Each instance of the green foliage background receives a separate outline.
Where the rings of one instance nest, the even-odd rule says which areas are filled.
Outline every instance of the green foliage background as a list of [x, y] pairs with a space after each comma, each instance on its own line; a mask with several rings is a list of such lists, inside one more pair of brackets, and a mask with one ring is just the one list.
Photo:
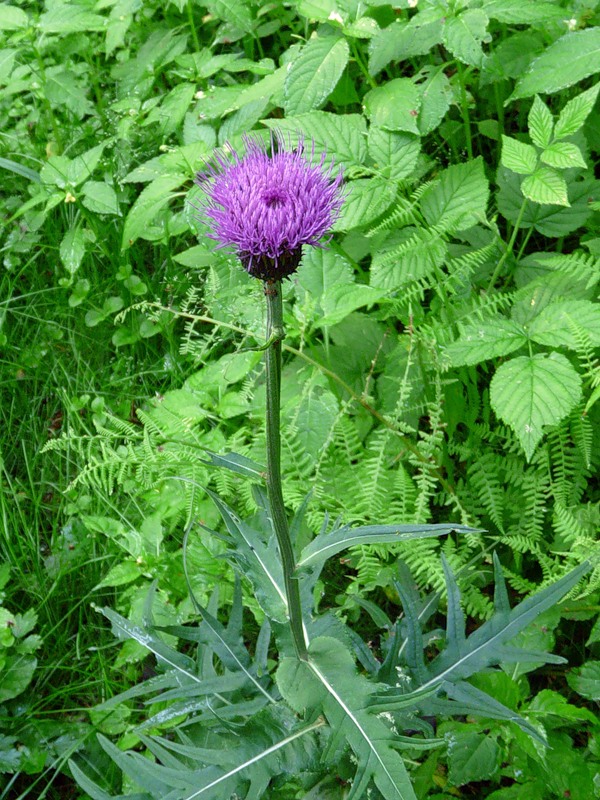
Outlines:
[[[147, 666], [145, 649], [132, 638], [117, 646], [91, 604], [110, 605], [133, 624], [142, 623], [149, 584], [157, 580], [154, 611], [158, 624], [181, 625], [195, 616], [182, 571], [182, 532], [192, 525], [187, 556], [196, 595], [206, 603], [218, 583], [224, 609], [233, 601], [233, 580], [219, 538], [205, 532], [219, 523], [205, 486], [249, 514], [257, 513], [255, 496], [236, 476], [212, 469], [207, 450], [264, 460], [264, 392], [261, 356], [243, 349], [260, 341], [264, 326], [262, 297], [229, 253], [214, 250], [197, 218], [194, 178], [218, 144], [240, 147], [242, 134], [277, 128], [294, 140], [301, 133], [344, 168], [348, 196], [329, 248], [308, 252], [284, 295], [287, 331], [283, 381], [285, 501], [296, 512], [310, 486], [313, 494], [299, 539], [306, 543], [330, 515], [351, 522], [455, 522], [486, 529], [486, 533], [386, 547], [360, 546], [323, 577], [319, 590], [340, 616], [369, 627], [401, 612], [393, 581], [398, 556], [408, 564], [421, 589], [445, 589], [440, 550], [458, 576], [465, 610], [476, 619], [491, 615], [492, 550], [496, 550], [515, 595], [550, 585], [595, 551], [600, 518], [598, 483], [600, 199], [594, 168], [600, 148], [597, 74], [600, 70], [600, 12], [597, 1], [476, 0], [356, 3], [336, 0], [298, 2], [49, 2], [0, 4], [0, 131], [2, 287], [0, 292], [2, 512], [0, 547], [7, 571], [0, 671], [0, 784], [8, 797], [59, 797], [73, 785], [63, 767], [73, 751], [99, 774], [108, 769], [93, 732], [135, 739], [129, 708], [107, 718], [87, 708], [138, 681]], [[595, 797], [599, 727], [582, 699], [598, 700], [598, 571], [592, 573], [584, 593], [526, 635], [548, 644], [553, 637], [574, 667], [528, 681], [525, 669], [478, 676], [477, 680], [551, 730], [560, 775], [510, 727], [443, 722], [448, 754], [418, 755], [414, 775], [420, 798], [472, 791], [501, 800], [523, 790], [540, 797]], [[247, 598], [255, 626], [261, 625], [261, 610]]]

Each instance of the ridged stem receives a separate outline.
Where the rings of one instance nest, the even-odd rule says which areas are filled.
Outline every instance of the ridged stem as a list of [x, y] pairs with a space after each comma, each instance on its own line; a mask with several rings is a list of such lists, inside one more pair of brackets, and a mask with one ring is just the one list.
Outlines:
[[267, 451], [267, 489], [273, 524], [279, 547], [283, 571], [290, 626], [295, 649], [299, 660], [308, 660], [307, 645], [304, 630], [298, 578], [296, 574], [296, 562], [283, 500], [281, 476], [280, 396], [281, 382], [281, 363], [282, 341], [284, 336], [281, 281], [269, 282], [265, 280], [264, 284], [267, 301], [267, 339], [270, 343], [265, 352], [266, 376], [266, 429]]

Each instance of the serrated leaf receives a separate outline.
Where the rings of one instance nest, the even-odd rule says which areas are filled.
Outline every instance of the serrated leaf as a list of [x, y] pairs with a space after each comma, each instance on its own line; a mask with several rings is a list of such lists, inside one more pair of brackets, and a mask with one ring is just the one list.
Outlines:
[[530, 200], [539, 204], [569, 206], [567, 186], [565, 179], [553, 169], [541, 166], [532, 174], [527, 176], [523, 181], [521, 185], [521, 189], [524, 196]]
[[502, 148], [501, 161], [502, 165], [518, 174], [529, 175], [533, 173], [537, 167], [538, 157], [537, 152], [534, 147], [510, 137], [502, 135]]
[[421, 14], [417, 14], [407, 22], [401, 21], [395, 21], [376, 36], [371, 39], [369, 46], [369, 71], [371, 75], [377, 75], [389, 62], [407, 59], [414, 56], [428, 54], [433, 47], [442, 42], [443, 20], [444, 12], [440, 11], [438, 18], [431, 21], [424, 21]]
[[458, 340], [448, 346], [446, 350], [453, 366], [473, 365], [488, 359], [507, 355], [524, 345], [527, 341], [527, 337], [522, 327], [512, 320], [497, 317], [493, 320], [479, 323], [473, 323], [464, 327]]
[[366, 138], [367, 128], [365, 118], [358, 114], [341, 115], [319, 111], [315, 111], [305, 114], [278, 119], [268, 119], [263, 121], [269, 128], [279, 130], [287, 136], [291, 137], [293, 145], [297, 143], [298, 135], [302, 135], [308, 140], [315, 141], [315, 151], [324, 152], [338, 164], [344, 167], [363, 165], [366, 157]]
[[585, 121], [594, 108], [600, 89], [600, 82], [596, 85], [578, 95], [567, 103], [561, 112], [557, 121], [555, 129], [555, 136], [557, 139], [569, 137], [576, 133], [583, 125]]
[[564, 10], [552, 3], [539, 0], [484, 0], [484, 11], [490, 17], [507, 24], [534, 24], [540, 22], [546, 22], [553, 19], [563, 19], [565, 14]]
[[79, 119], [88, 114], [93, 113], [93, 106], [86, 96], [86, 90], [84, 86], [80, 84], [75, 73], [69, 70], [63, 70], [49, 75], [45, 81], [44, 90], [47, 100], [53, 105], [63, 105], [68, 109]]
[[169, 203], [176, 194], [173, 190], [186, 182], [188, 176], [181, 174], [171, 174], [157, 179], [148, 185], [140, 194], [128, 213], [123, 229], [122, 248], [124, 250], [130, 247], [137, 238], [142, 235], [160, 210]]
[[487, 30], [489, 19], [485, 12], [479, 8], [467, 9], [455, 16], [447, 16], [443, 31], [443, 41], [448, 50], [457, 58], [465, 64], [481, 67], [484, 55], [481, 42], [488, 42], [492, 39]]
[[578, 31], [570, 31], [551, 45], [537, 58], [533, 61], [525, 75], [519, 80], [513, 93], [507, 102], [539, 93], [550, 94], [559, 91], [580, 81], [587, 77], [600, 71], [600, 26]]
[[301, 50], [299, 56], [292, 61], [289, 67], [284, 88], [284, 105], [286, 114], [291, 115], [309, 112], [323, 105], [337, 84], [348, 62], [349, 56], [349, 47], [346, 39], [336, 36], [312, 37]]
[[385, 129], [395, 131], [406, 131], [418, 134], [417, 119], [421, 105], [421, 95], [418, 88], [412, 80], [407, 78], [394, 78], [383, 85], [370, 90], [363, 99], [366, 113], [372, 124]]
[[73, 227], [66, 233], [61, 242], [59, 249], [59, 254], [64, 267], [70, 275], [74, 275], [79, 268], [85, 254], [85, 238], [81, 227]]
[[545, 148], [549, 145], [552, 136], [554, 125], [553, 115], [543, 101], [536, 94], [528, 116], [528, 126], [530, 135], [532, 140], [538, 147]]
[[243, 0], [206, 0], [205, 4], [212, 14], [219, 19], [246, 33], [251, 32], [253, 27], [252, 15], [248, 6]]
[[104, 182], [98, 181], [88, 181], [82, 186], [83, 199], [82, 201], [84, 206], [95, 213], [104, 214], [119, 215], [119, 210], [118, 199], [113, 187]]
[[561, 169], [568, 168], [586, 168], [587, 166], [580, 149], [574, 144], [567, 142], [554, 142], [543, 151], [541, 155], [541, 161], [552, 167]]
[[65, 34], [70, 33], [92, 31], [102, 31], [106, 29], [107, 19], [86, 9], [82, 6], [71, 3], [58, 5], [54, 5], [51, 9], [40, 16], [37, 28], [43, 33], [60, 33]]
[[448, 751], [449, 779], [452, 786], [460, 786], [475, 781], [489, 780], [500, 767], [500, 750], [495, 737], [481, 733], [457, 730], [447, 735]]
[[392, 203], [396, 194], [396, 185], [389, 181], [382, 178], [376, 177], [352, 181], [347, 184], [347, 192], [340, 216], [333, 226], [333, 230], [347, 231], [367, 225], [387, 210]]
[[396, 180], [409, 177], [413, 171], [416, 164], [420, 150], [420, 139], [412, 134], [391, 132], [371, 124], [368, 135], [368, 149], [369, 155], [375, 162], [376, 169], [389, 179]]
[[552, 347], [563, 346], [576, 350], [579, 346], [571, 328], [575, 326], [582, 328], [589, 338], [593, 346], [600, 346], [600, 305], [586, 300], [564, 300], [546, 306], [533, 320], [529, 327], [529, 335], [535, 342]]
[[418, 119], [419, 132], [423, 136], [435, 130], [443, 119], [453, 100], [451, 85], [444, 71], [440, 69], [436, 69], [426, 82], [421, 85], [421, 107]]
[[166, 94], [160, 105], [152, 109], [142, 125], [146, 126], [155, 123], [159, 125], [162, 135], [166, 137], [175, 131], [184, 119], [185, 115], [190, 107], [196, 91], [196, 84], [186, 83], [182, 83], [174, 87], [170, 92]]
[[492, 407], [499, 417], [511, 427], [519, 440], [529, 461], [544, 432], [544, 426], [556, 424], [574, 409], [581, 396], [581, 377], [565, 356], [557, 353], [517, 357], [499, 367], [491, 381], [490, 396]]
[[424, 192], [421, 201], [421, 209], [429, 225], [441, 225], [448, 223], [458, 226], [458, 230], [463, 230], [473, 225], [480, 219], [485, 217], [487, 203], [489, 195], [489, 185], [484, 172], [483, 158], [479, 157], [465, 163], [451, 166], [442, 172], [436, 182]]
[[444, 263], [447, 255], [447, 248], [445, 243], [438, 233], [422, 229], [409, 228], [401, 231], [398, 235], [399, 243], [379, 250], [373, 258], [370, 273], [372, 286], [392, 292], [397, 290], [405, 284], [425, 277], [433, 272]]
[[16, 30], [27, 27], [29, 23], [29, 19], [26, 13], [20, 8], [3, 3], [0, 7], [0, 30], [8, 31], [9, 30]]
[[33, 656], [29, 654], [18, 654], [7, 656], [0, 670], [0, 702], [4, 702], [12, 699], [18, 696], [27, 688], [33, 677], [37, 664], [37, 659]]
[[580, 695], [594, 701], [600, 700], [600, 661], [587, 661], [583, 666], [567, 674], [567, 680], [570, 687]]

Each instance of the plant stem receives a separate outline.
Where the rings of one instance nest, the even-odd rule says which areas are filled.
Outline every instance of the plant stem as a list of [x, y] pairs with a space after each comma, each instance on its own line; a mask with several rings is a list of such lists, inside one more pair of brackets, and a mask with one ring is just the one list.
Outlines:
[[461, 112], [463, 119], [467, 153], [469, 159], [473, 159], [472, 135], [471, 130], [471, 124], [468, 104], [468, 100], [465, 81], [465, 74], [461, 62], [457, 61], [457, 66], [459, 78], [461, 103]]
[[283, 500], [280, 460], [281, 443], [280, 438], [280, 402], [282, 341], [284, 337], [282, 295], [281, 282], [265, 282], [265, 295], [267, 299], [267, 340], [273, 340], [265, 353], [266, 377], [266, 405], [267, 489], [273, 524], [280, 551], [288, 608], [290, 626], [296, 653], [299, 659], [307, 661], [308, 655], [303, 623], [298, 579], [296, 575], [296, 563]]
[[491, 278], [487, 289], [488, 293], [491, 291], [497, 279], [506, 260], [513, 250], [516, 239], [525, 210], [528, 202], [527, 198], [523, 198], [523, 201], [509, 241], [504, 252], [499, 260], [497, 265]]

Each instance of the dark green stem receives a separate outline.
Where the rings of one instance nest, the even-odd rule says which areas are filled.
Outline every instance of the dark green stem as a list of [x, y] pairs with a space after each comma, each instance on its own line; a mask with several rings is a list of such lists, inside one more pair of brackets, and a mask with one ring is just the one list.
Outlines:
[[267, 304], [267, 340], [271, 342], [265, 353], [266, 375], [266, 429], [267, 451], [267, 488], [273, 524], [280, 550], [285, 586], [290, 626], [298, 659], [308, 660], [307, 645], [304, 631], [298, 579], [296, 575], [296, 562], [283, 500], [280, 459], [281, 446], [280, 431], [280, 402], [282, 341], [284, 336], [281, 282], [264, 282]]

